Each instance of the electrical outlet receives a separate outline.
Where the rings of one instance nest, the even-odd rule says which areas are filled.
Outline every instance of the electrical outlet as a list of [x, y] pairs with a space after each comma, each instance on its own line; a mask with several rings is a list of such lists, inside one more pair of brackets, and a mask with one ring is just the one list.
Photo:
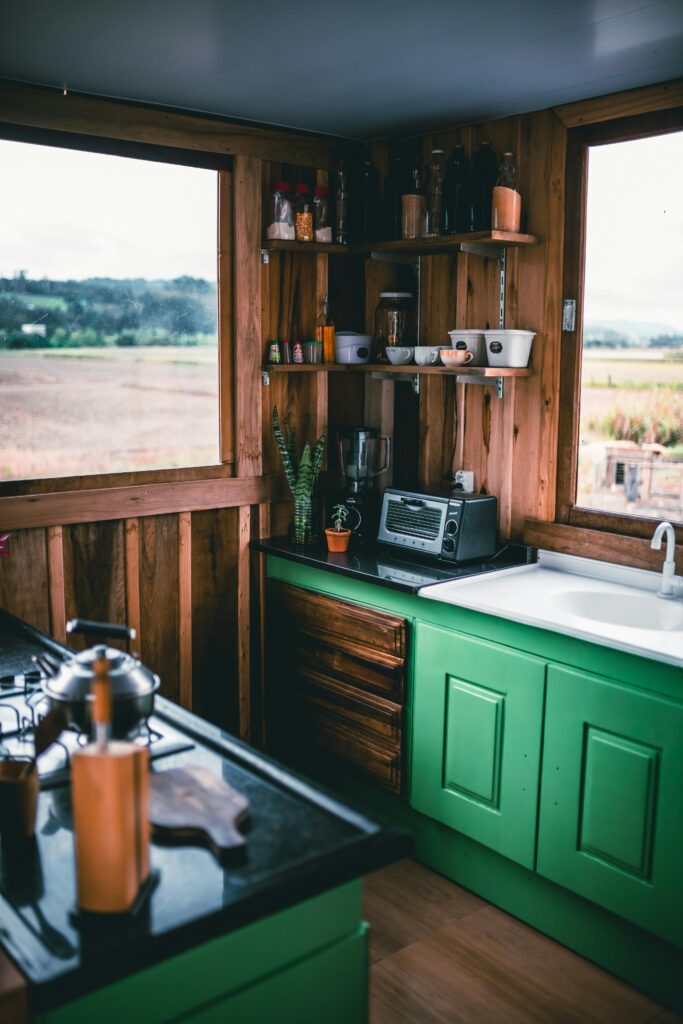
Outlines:
[[460, 469], [455, 471], [455, 484], [454, 486], [456, 490], [461, 490], [467, 492], [472, 492], [474, 489], [474, 472], [469, 470]]

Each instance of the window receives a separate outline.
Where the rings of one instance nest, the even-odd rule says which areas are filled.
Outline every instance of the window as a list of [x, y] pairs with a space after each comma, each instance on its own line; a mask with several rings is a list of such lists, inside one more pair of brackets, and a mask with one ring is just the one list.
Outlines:
[[219, 462], [216, 233], [217, 225], [217, 174], [215, 170], [13, 141], [0, 141], [0, 479], [38, 478], [207, 465]]
[[[559, 516], [566, 521], [633, 532], [626, 517], [683, 522], [683, 194], [679, 185], [683, 157], [683, 130], [647, 131], [647, 118], [636, 118], [637, 126], [631, 137], [626, 122], [577, 130], [569, 148], [568, 175], [575, 174], [575, 182], [568, 181], [565, 295], [576, 294], [579, 313], [575, 338], [565, 336], [564, 344], [575, 345], [570, 360], [563, 356], [562, 406], [573, 405], [570, 427], [560, 434]], [[667, 114], [666, 128], [674, 119]], [[571, 224], [582, 216], [581, 225]]]

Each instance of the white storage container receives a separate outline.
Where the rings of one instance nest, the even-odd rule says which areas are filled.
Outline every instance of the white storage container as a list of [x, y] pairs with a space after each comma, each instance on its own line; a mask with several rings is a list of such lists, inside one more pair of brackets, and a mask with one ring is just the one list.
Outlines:
[[472, 353], [473, 359], [469, 365], [474, 366], [487, 366], [487, 354], [484, 330], [470, 329], [465, 329], [459, 330], [455, 329], [448, 332], [451, 342], [451, 349], [458, 350], [466, 349]]
[[526, 367], [529, 360], [533, 338], [535, 337], [535, 332], [525, 330], [509, 329], [502, 330], [487, 330], [485, 333], [488, 362], [490, 367]]
[[364, 364], [369, 362], [372, 346], [372, 336], [349, 331], [338, 331], [335, 335], [335, 359], [338, 364], [350, 365]]

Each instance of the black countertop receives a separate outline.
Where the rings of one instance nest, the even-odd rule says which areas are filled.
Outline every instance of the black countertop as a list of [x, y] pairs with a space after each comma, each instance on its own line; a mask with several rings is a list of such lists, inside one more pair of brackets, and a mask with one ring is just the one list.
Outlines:
[[494, 555], [488, 559], [451, 565], [443, 562], [431, 562], [417, 559], [394, 548], [378, 544], [342, 554], [328, 552], [325, 546], [295, 547], [287, 537], [251, 541], [252, 548], [261, 552], [313, 567], [407, 593], [415, 594], [424, 586], [512, 567], [534, 561], [533, 549], [518, 544], [502, 543]]
[[[191, 741], [194, 749], [155, 761], [154, 771], [194, 763], [216, 772], [250, 799], [246, 851], [234, 861], [221, 864], [207, 850], [197, 847], [151, 845], [151, 862], [160, 879], [141, 915], [116, 924], [104, 921], [84, 931], [74, 918], [75, 873], [68, 784], [40, 791], [36, 838], [14, 851], [3, 843], [0, 859], [0, 943], [28, 979], [32, 1011], [48, 1009], [214, 937], [219, 936], [358, 877], [410, 852], [408, 836], [365, 817], [229, 734], [159, 697], [154, 712], [165, 727]], [[43, 648], [67, 650], [0, 610], [0, 674], [30, 670], [30, 655]]]

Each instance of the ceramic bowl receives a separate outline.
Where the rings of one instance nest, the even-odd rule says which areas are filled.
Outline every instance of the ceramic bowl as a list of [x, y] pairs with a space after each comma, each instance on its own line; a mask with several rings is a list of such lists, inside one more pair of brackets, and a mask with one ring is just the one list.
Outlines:
[[414, 352], [415, 363], [420, 366], [432, 366], [438, 364], [439, 360], [439, 346], [416, 346]]
[[495, 367], [527, 367], [535, 332], [524, 330], [508, 329], [506, 330], [489, 330], [485, 332], [488, 361], [489, 365]]
[[440, 349], [440, 355], [441, 361], [446, 367], [453, 368], [462, 367], [472, 363], [473, 355], [471, 352], [464, 349]]
[[410, 363], [413, 359], [415, 349], [412, 347], [395, 347], [387, 346], [386, 352], [389, 360], [393, 365], [405, 365]]

